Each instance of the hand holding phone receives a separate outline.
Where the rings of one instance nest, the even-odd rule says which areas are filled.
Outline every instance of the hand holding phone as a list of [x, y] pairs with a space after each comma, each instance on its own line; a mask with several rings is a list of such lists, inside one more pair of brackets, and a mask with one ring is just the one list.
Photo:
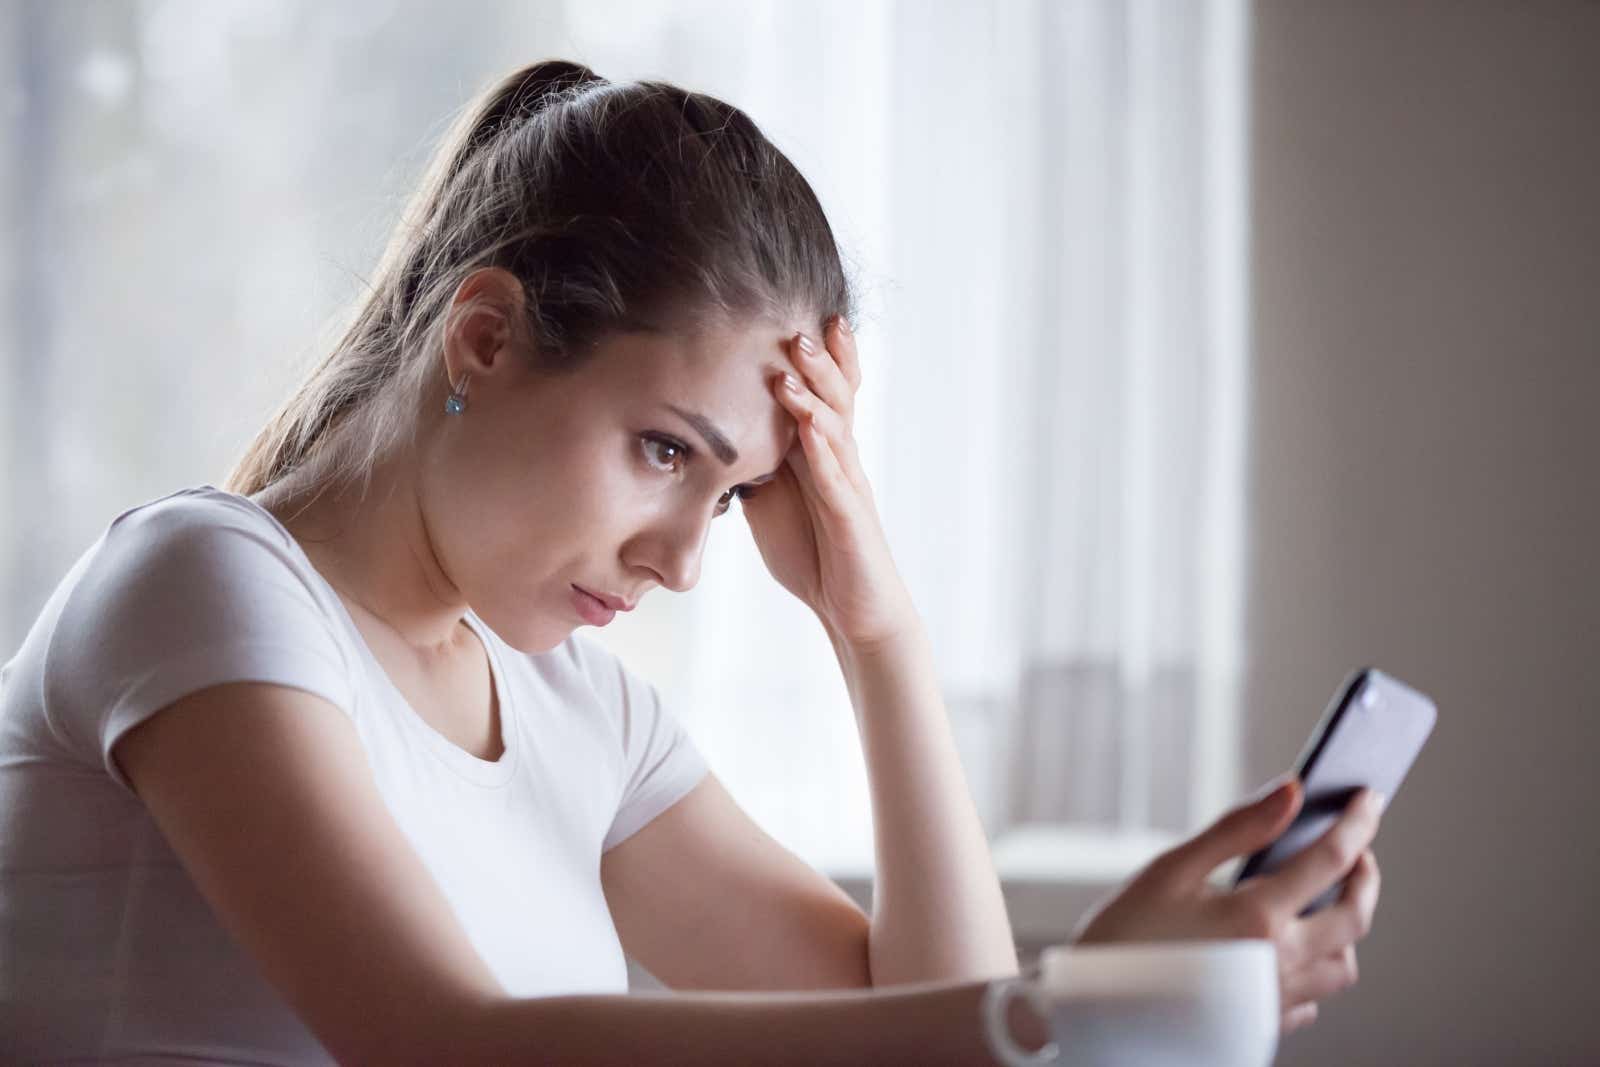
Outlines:
[[[1072, 933], [1076, 944], [1266, 937], [1277, 947], [1283, 1031], [1287, 1033], [1316, 1019], [1317, 1002], [1356, 981], [1355, 942], [1365, 935], [1377, 903], [1379, 871], [1366, 849], [1379, 825], [1374, 804], [1348, 804], [1367, 787], [1392, 799], [1433, 724], [1436, 712], [1427, 697], [1376, 671], [1362, 670], [1350, 675], [1317, 725], [1289, 783], [1226, 812], [1200, 833], [1155, 858], [1123, 887], [1088, 911]], [[1222, 891], [1208, 876], [1223, 863], [1249, 854], [1232, 891]], [[1310, 915], [1336, 899], [1346, 883], [1349, 897], [1325, 914]], [[1261, 880], [1239, 892], [1236, 883], [1257, 877]]]
[[[1392, 800], [1434, 726], [1438, 712], [1429, 697], [1377, 669], [1367, 668], [1353, 672], [1338, 690], [1297, 761], [1295, 771], [1304, 791], [1304, 803], [1292, 823], [1273, 843], [1251, 855], [1240, 868], [1235, 886], [1250, 878], [1276, 871], [1327, 831], [1363, 786]], [[1301, 916], [1312, 914], [1335, 901], [1344, 882], [1334, 883], [1300, 912]]]

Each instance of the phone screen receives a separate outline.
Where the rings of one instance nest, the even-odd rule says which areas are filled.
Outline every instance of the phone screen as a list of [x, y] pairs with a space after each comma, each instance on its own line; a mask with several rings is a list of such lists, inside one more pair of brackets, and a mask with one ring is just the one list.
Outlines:
[[[1240, 869], [1235, 885], [1251, 877], [1273, 872], [1327, 831], [1359, 790], [1367, 786], [1387, 795], [1391, 809], [1399, 787], [1434, 726], [1438, 712], [1431, 698], [1375, 668], [1365, 668], [1352, 673], [1338, 691], [1311, 736], [1295, 767], [1304, 789], [1304, 804], [1293, 822], [1275, 842], [1251, 856]], [[1308, 915], [1337, 900], [1343, 881], [1330, 887], [1299, 914]]]

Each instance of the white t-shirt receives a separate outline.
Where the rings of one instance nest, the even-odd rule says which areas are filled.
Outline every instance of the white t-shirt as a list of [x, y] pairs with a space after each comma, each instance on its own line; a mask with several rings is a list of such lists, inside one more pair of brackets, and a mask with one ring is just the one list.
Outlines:
[[447, 741], [415, 712], [385, 674], [339, 599], [282, 525], [254, 501], [207, 486], [185, 489], [122, 513], [78, 560], [55, 590], [15, 656], [0, 671], [0, 1062], [127, 1058], [139, 1063], [212, 1061], [284, 1064], [331, 1063], [325, 1050], [219, 923], [108, 753], [121, 735], [160, 708], [202, 687], [239, 680], [273, 681], [324, 696], [352, 719], [388, 809], [442, 888], [480, 955], [511, 995], [627, 991], [627, 967], [598, 879], [601, 855], [684, 796], [708, 770], [700, 753], [652, 688], [591, 640], [574, 636], [546, 654], [522, 654], [499, 639], [470, 610], [465, 619], [486, 645], [498, 697], [504, 754], [490, 763]]

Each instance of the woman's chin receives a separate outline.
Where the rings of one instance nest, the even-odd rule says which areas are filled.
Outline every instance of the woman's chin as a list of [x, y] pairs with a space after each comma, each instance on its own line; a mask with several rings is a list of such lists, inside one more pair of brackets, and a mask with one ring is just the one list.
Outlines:
[[545, 654], [561, 646], [582, 624], [570, 620], [543, 619], [531, 621], [529, 625], [511, 633], [495, 631], [498, 637], [519, 652], [531, 655]]
[[572, 634], [578, 630], [579, 626], [569, 624], [563, 628], [557, 629], [541, 629], [535, 637], [529, 640], [527, 646], [520, 650], [536, 655], [550, 652], [561, 646]]

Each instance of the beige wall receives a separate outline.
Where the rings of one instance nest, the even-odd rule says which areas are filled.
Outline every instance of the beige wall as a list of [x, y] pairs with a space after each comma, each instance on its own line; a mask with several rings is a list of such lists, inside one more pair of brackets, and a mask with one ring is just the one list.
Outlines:
[[1257, 3], [1254, 33], [1254, 357], [1248, 781], [1262, 781], [1292, 760], [1322, 703], [1348, 666], [1373, 661], [1432, 693], [1441, 707], [1438, 728], [1387, 818], [1376, 847], [1385, 882], [1376, 928], [1362, 948], [1359, 987], [1328, 1003], [1320, 1023], [1285, 1040], [1278, 1063], [1600, 1063], [1600, 795], [1592, 768], [1600, 732], [1600, 18], [1599, 3]]

